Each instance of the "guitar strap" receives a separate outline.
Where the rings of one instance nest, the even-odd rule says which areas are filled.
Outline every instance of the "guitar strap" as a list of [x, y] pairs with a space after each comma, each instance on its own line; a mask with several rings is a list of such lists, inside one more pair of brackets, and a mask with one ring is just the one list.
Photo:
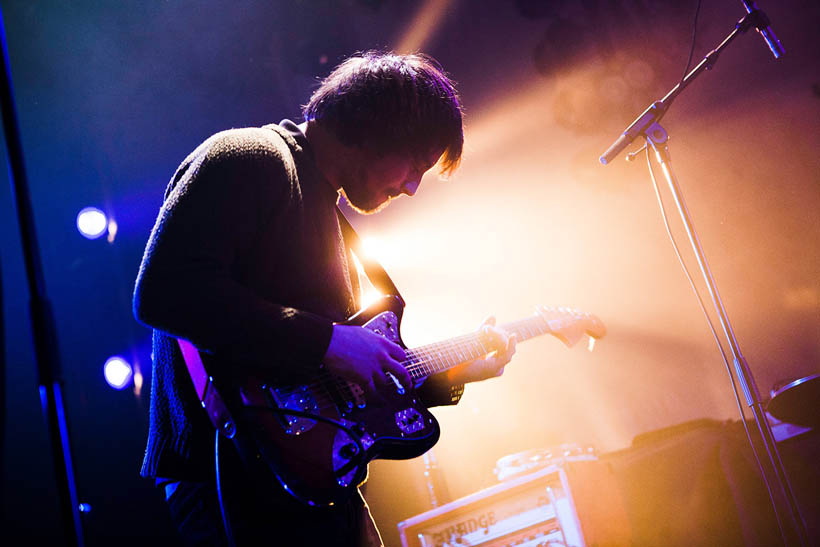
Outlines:
[[337, 207], [337, 213], [344, 241], [347, 247], [352, 250], [361, 265], [368, 279], [373, 286], [384, 295], [398, 297], [403, 307], [405, 302], [397, 288], [387, 273], [378, 261], [370, 257], [364, 252], [362, 243], [357, 233], [346, 218], [341, 209]]
[[230, 439], [234, 438], [236, 431], [236, 425], [223, 399], [215, 387], [212, 377], [207, 374], [199, 352], [193, 344], [186, 339], [176, 338], [177, 342], [180, 349], [190, 377], [192, 381], [197, 395], [204, 409], [215, 428]]

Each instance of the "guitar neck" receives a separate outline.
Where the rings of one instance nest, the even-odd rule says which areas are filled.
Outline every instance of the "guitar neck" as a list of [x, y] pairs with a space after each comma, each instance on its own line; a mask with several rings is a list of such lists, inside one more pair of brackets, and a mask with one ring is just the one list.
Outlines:
[[[466, 335], [408, 350], [406, 354], [408, 359], [405, 363], [407, 369], [413, 379], [418, 380], [446, 370], [465, 362], [483, 357], [492, 351], [484, 342], [479, 331]], [[549, 322], [538, 315], [499, 326], [509, 334], [515, 334], [518, 342], [552, 332]]]

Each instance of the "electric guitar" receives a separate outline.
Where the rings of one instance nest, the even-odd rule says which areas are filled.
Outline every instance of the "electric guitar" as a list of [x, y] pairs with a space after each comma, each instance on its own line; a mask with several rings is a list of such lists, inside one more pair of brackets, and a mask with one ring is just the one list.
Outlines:
[[[303, 503], [322, 506], [343, 502], [366, 479], [368, 462], [374, 459], [408, 459], [422, 455], [437, 442], [440, 432], [438, 422], [420, 400], [415, 389], [428, 377], [468, 361], [483, 357], [491, 352], [480, 331], [408, 350], [399, 332], [404, 303], [396, 296], [386, 296], [342, 324], [362, 326], [406, 348], [405, 366], [414, 382], [414, 388], [405, 391], [397, 381], [391, 393], [369, 396], [356, 384], [323, 372], [304, 385], [271, 385], [252, 378], [242, 382], [229, 410], [204, 370], [196, 374], [191, 362], [199, 359], [196, 349], [187, 341], [179, 342], [198, 394], [214, 425], [229, 438], [234, 438], [245, 461], [264, 462], [288, 493]], [[521, 341], [549, 333], [571, 347], [586, 334], [594, 338], [603, 337], [607, 329], [596, 316], [567, 309], [540, 308], [535, 315], [500, 327]]]

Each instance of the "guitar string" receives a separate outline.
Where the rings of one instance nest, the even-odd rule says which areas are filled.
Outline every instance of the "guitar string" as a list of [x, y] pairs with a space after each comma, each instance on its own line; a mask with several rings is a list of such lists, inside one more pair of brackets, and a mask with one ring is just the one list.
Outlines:
[[[472, 333], [406, 351], [410, 358], [401, 363], [412, 377], [416, 379], [451, 368], [463, 362], [479, 358], [490, 353], [486, 348], [479, 333]], [[328, 387], [328, 383], [336, 389], [343, 402], [352, 403], [355, 398], [349, 383], [325, 371], [313, 382], [304, 386], [315, 394], [320, 387], [319, 396], [313, 396], [318, 410], [326, 410], [339, 407]], [[549, 322], [539, 315], [513, 322], [500, 327], [515, 333], [523, 340], [546, 332], [549, 328]], [[464, 358], [465, 352], [469, 358]]]
[[[489, 353], [478, 334], [473, 333], [446, 341], [416, 348], [410, 351], [429, 357], [434, 361], [446, 361], [447, 368], [456, 364], [470, 360], [463, 357], [466, 352], [471, 359], [480, 358]], [[501, 326], [506, 330], [518, 334], [520, 341], [545, 332], [548, 326], [542, 317], [537, 316]], [[426, 363], [420, 367], [414, 367], [412, 362], [407, 368], [413, 371], [420, 369], [426, 369]], [[477, 344], [482, 351], [476, 351], [476, 355], [471, 354]], [[452, 359], [453, 352], [459, 359]]]
[[411, 359], [406, 366], [411, 376], [422, 376], [437, 371], [443, 370], [467, 361], [479, 358], [490, 353], [479, 335], [471, 334], [447, 342], [434, 344], [408, 351], [409, 354], [419, 356], [418, 360]]
[[[335, 388], [344, 403], [352, 403], [356, 398], [347, 382], [326, 372], [319, 375], [315, 381], [306, 386], [314, 395], [313, 399], [318, 410], [326, 410], [338, 407], [338, 403], [334, 399], [332, 392]], [[428, 360], [423, 359], [426, 351], [417, 349], [408, 350], [409, 359], [402, 363], [413, 378], [413, 372], [417, 373], [415, 379], [458, 364], [459, 359], [453, 359], [451, 352], [432, 354], [427, 354]], [[477, 358], [488, 353], [479, 338], [475, 334], [458, 337], [462, 342], [467, 341], [480, 345], [484, 353], [476, 351], [476, 355], [469, 355], [470, 358]], [[433, 363], [442, 362], [447, 366], [441, 368], [433, 366]], [[282, 394], [286, 399], [288, 394], [293, 394], [295, 390], [288, 392], [283, 390]], [[456, 343], [447, 343], [448, 347], [457, 347]], [[436, 347], [444, 347], [440, 342]], [[422, 371], [424, 373], [419, 376], [418, 371]], [[299, 385], [297, 389], [304, 387]]]
[[[410, 375], [415, 379], [452, 366], [468, 360], [478, 358], [489, 353], [478, 335], [474, 333], [461, 336], [449, 341], [425, 346], [408, 351], [408, 359], [402, 362]], [[329, 374], [325, 373], [307, 387], [312, 390], [317, 407], [322, 410], [338, 406], [331, 392], [335, 388], [343, 402], [351, 403], [356, 399], [348, 383]], [[314, 395], [318, 392], [319, 396]]]

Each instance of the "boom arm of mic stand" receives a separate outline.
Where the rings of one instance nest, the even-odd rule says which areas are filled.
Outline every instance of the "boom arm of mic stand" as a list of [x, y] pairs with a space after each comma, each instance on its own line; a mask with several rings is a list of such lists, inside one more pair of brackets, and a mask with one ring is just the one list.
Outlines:
[[761, 12], [757, 9], [747, 14], [736, 23], [735, 27], [718, 46], [707, 54], [696, 67], [691, 70], [682, 81], [677, 84], [661, 99], [653, 103], [636, 119], [627, 128], [598, 159], [604, 165], [608, 164], [636, 139], [641, 136], [647, 136], [647, 130], [660, 121], [676, 98], [700, 73], [713, 67], [723, 49], [736, 38], [738, 34], [743, 33], [760, 23]]

